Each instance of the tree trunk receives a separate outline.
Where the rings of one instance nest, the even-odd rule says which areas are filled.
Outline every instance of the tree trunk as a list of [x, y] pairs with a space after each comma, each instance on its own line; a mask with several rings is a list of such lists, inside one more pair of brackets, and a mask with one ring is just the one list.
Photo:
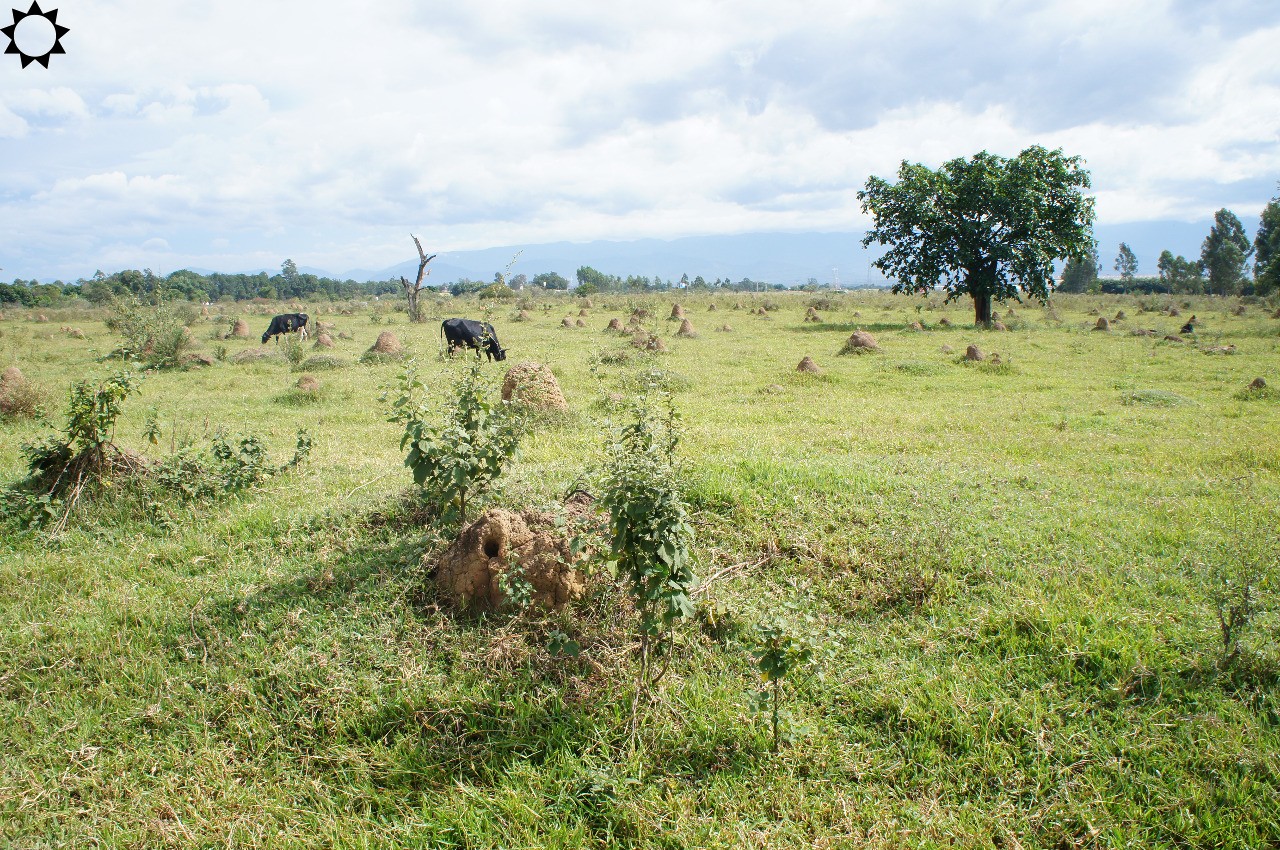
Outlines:
[[422, 248], [421, 244], [417, 237], [411, 234], [420, 258], [417, 276], [415, 281], [412, 285], [402, 276], [401, 281], [408, 303], [409, 321], [416, 323], [422, 321], [419, 305], [419, 295], [424, 287], [423, 278], [430, 273], [426, 266], [436, 255], [428, 256]]
[[975, 311], [975, 324], [979, 327], [989, 327], [992, 319], [991, 310], [991, 296], [989, 292], [972, 293]]

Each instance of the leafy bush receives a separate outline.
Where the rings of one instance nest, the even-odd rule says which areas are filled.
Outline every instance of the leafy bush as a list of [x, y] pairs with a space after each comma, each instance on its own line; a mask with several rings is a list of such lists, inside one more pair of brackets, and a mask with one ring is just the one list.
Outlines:
[[409, 450], [403, 463], [412, 470], [415, 483], [431, 498], [437, 501], [445, 517], [466, 523], [468, 505], [487, 491], [516, 452], [520, 434], [520, 420], [511, 407], [502, 402], [495, 404], [487, 400], [479, 364], [474, 362], [448, 394], [452, 404], [436, 413], [425, 398], [425, 388], [411, 365], [402, 375], [399, 395], [391, 406], [390, 420], [405, 426], [400, 448]]
[[124, 341], [116, 353], [123, 358], [143, 363], [152, 369], [177, 366], [183, 353], [191, 347], [192, 342], [182, 310], [170, 304], [147, 305], [135, 298], [115, 301], [106, 322], [107, 328], [124, 337]]
[[479, 292], [479, 298], [483, 300], [491, 299], [510, 300], [517, 298], [517, 293], [504, 284], [500, 283], [493, 283]]
[[259, 437], [251, 435], [232, 441], [222, 434], [214, 436], [208, 452], [181, 451], [158, 462], [153, 470], [153, 479], [160, 488], [188, 500], [211, 497], [247, 489], [298, 466], [309, 456], [313, 442], [306, 431], [298, 430], [293, 458], [282, 464], [272, 464]]

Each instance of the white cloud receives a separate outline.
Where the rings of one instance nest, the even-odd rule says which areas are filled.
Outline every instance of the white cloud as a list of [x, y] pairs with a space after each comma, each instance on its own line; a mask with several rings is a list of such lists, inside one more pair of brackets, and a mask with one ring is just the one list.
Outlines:
[[1171, 0], [949, 3], [816, 0], [798, 4], [659, 0], [632, 6], [572, 0], [489, 0], [463, 5], [396, 0], [370, 7], [346, 2], [117, 2], [66, 9], [67, 55], [51, 58], [56, 86], [0, 93], [0, 264], [24, 276], [87, 273], [158, 238], [174, 265], [275, 266], [288, 255], [316, 265], [377, 267], [404, 258], [409, 229], [448, 249], [540, 240], [641, 237], [768, 229], [845, 229], [861, 224], [855, 194], [871, 173], [889, 177], [903, 158], [932, 164], [985, 149], [1010, 156], [1030, 144], [1058, 146], [1088, 159], [1104, 221], [1201, 217], [1229, 200], [1251, 199], [1280, 173], [1280, 11], [1257, 7], [1249, 27], [1202, 20]]

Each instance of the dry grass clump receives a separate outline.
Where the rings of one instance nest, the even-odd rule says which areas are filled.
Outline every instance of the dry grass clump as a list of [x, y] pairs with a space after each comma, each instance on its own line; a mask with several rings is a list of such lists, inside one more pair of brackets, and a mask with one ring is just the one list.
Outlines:
[[299, 368], [308, 372], [332, 370], [342, 368], [348, 365], [347, 361], [337, 357], [329, 355], [316, 355], [307, 359], [301, 363]]
[[254, 347], [237, 353], [232, 359], [234, 363], [241, 364], [259, 362], [269, 360], [279, 360], [283, 358], [279, 353], [265, 347]]
[[246, 338], [250, 337], [249, 327], [247, 321], [241, 318], [235, 320], [229, 336], [236, 338]]
[[501, 399], [520, 406], [540, 411], [568, 411], [569, 407], [558, 382], [550, 367], [536, 362], [528, 361], [516, 364], [509, 369], [504, 379], [501, 391]]
[[43, 388], [27, 380], [21, 371], [17, 366], [9, 366], [0, 376], [0, 416], [7, 419], [34, 418], [43, 414], [48, 400], [47, 395]]
[[216, 364], [215, 358], [210, 354], [203, 352], [189, 352], [181, 358], [180, 365], [186, 369], [193, 369], [211, 367]]
[[664, 343], [657, 335], [640, 330], [634, 334], [631, 343], [635, 347], [641, 350], [656, 353], [666, 353], [668, 350]]
[[847, 340], [838, 353], [840, 355], [851, 354], [863, 354], [878, 351], [879, 347], [877, 342], [871, 334], [865, 331], [856, 330]]

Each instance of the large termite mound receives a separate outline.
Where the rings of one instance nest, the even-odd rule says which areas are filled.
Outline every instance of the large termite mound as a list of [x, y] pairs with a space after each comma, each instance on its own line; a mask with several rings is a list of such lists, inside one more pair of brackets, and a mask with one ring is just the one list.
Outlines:
[[506, 600], [503, 584], [509, 586], [526, 581], [531, 589], [531, 605], [555, 611], [584, 594], [585, 584], [582, 576], [572, 565], [574, 561], [569, 541], [557, 532], [553, 515], [530, 511], [518, 513], [493, 508], [465, 528], [460, 535], [444, 552], [435, 568], [435, 582], [440, 593], [459, 607], [483, 610], [499, 609]]
[[515, 364], [506, 374], [501, 391], [502, 399], [518, 405], [539, 410], [567, 411], [569, 408], [562, 391], [554, 374], [548, 366], [531, 361]]

